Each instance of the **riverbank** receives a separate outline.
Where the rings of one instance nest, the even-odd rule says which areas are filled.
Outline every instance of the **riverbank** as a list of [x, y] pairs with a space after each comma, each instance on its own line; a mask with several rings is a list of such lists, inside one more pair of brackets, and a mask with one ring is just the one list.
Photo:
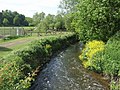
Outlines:
[[36, 76], [36, 73], [39, 67], [43, 67], [44, 65], [49, 59], [53, 54], [54, 53], [59, 50], [68, 46], [73, 43], [77, 42], [78, 41], [78, 37], [77, 39], [76, 34], [70, 34], [66, 36], [56, 37], [52, 37], [44, 39], [38, 40], [37, 40], [33, 42], [27, 46], [20, 50], [15, 51], [11, 54], [5, 57], [0, 60], [1, 63], [0, 68], [0, 89], [3, 90], [8, 90], [6, 89], [13, 90], [25, 90], [31, 86], [31, 82], [34, 81], [34, 76]]
[[60, 53], [51, 58], [50, 62], [46, 65], [46, 66], [39, 74], [36, 80], [30, 89], [31, 90], [108, 90], [107, 87], [107, 86], [102, 85], [99, 81], [99, 79], [96, 79], [92, 74], [89, 73], [92, 73], [88, 71], [82, 66], [81, 62], [78, 57], [81, 52], [81, 43], [77, 43], [73, 45], [72, 45], [66, 49], [61, 51]]
[[88, 69], [98, 73], [99, 73], [100, 75], [101, 73], [104, 78], [105, 79], [109, 81], [110, 90], [119, 90], [120, 84], [120, 77], [119, 79], [120, 73], [120, 63], [119, 59], [120, 60], [119, 56], [120, 52], [120, 32], [118, 32], [105, 43], [102, 41], [95, 40], [87, 42], [85, 45], [85, 47], [82, 52], [82, 53], [79, 57], [80, 59], [83, 63], [84, 67]]

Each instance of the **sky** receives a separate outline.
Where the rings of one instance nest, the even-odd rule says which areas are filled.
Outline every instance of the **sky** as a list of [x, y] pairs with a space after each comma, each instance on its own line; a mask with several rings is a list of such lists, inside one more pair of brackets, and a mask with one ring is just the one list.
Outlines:
[[2, 10], [6, 10], [7, 8], [7, 10], [16, 11], [21, 14], [23, 14], [27, 17], [32, 17], [36, 12], [40, 13], [41, 12], [45, 12], [46, 14], [50, 14], [48, 13], [53, 14], [57, 14], [58, 6], [59, 5], [61, 0], [0, 0], [0, 13]]

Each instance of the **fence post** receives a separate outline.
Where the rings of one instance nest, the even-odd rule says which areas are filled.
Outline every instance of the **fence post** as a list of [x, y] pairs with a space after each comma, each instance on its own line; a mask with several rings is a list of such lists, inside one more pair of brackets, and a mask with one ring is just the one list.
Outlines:
[[4, 32], [3, 36], [5, 37], [5, 26], [4, 28]]
[[19, 30], [17, 26], [17, 37], [19, 34]]
[[10, 36], [13, 36], [11, 34], [12, 28], [11, 26], [10, 30], [10, 34], [9, 32]]

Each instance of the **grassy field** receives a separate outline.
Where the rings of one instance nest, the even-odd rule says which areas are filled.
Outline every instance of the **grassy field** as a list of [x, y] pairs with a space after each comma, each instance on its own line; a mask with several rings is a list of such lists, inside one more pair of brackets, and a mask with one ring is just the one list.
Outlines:
[[[38, 38], [38, 33], [34, 33], [30, 34], [32, 33], [27, 33], [27, 36], [19, 37], [16, 39], [12, 38], [14, 39], [7, 40], [3, 40], [3, 38], [0, 38], [0, 57], [4, 57], [2, 56], [9, 54], [10, 52], [23, 47], [30, 43], [32, 41], [37, 40], [35, 39], [45, 38], [49, 37], [54, 36], [54, 37], [67, 34], [68, 33], [70, 32], [56, 32], [55, 34], [47, 33], [49, 34], [44, 33], [40, 33], [40, 35]], [[6, 35], [10, 36], [8, 35], [12, 36], [16, 36], [17, 34], [17, 29], [26, 31], [31, 30], [35, 29], [33, 28], [35, 27], [0, 27], [0, 36], [8, 36]], [[21, 31], [20, 32], [21, 34]]]
[[70, 34], [67, 32], [63, 32], [61, 33], [59, 32], [53, 35], [49, 35], [51, 34], [45, 35], [43, 32], [43, 35], [38, 37], [38, 36], [35, 35], [26, 37], [18, 38], [18, 39], [3, 41], [5, 40], [0, 40], [0, 57], [6, 56], [8, 54], [15, 50], [22, 48], [27, 45], [31, 42], [35, 40], [40, 39], [51, 37], [59, 37], [60, 36]]
[[33, 27], [0, 27], [0, 35], [16, 35], [17, 33], [17, 29], [20, 30], [21, 33], [24, 29], [24, 31], [33, 30], [35, 28]]

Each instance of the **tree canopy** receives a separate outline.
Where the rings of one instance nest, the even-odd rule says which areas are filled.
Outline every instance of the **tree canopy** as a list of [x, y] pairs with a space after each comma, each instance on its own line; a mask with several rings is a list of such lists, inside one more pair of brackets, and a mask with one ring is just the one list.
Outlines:
[[37, 31], [41, 31], [41, 32], [49, 30], [59, 30], [57, 31], [61, 30], [65, 30], [65, 27], [64, 18], [61, 14], [53, 15], [51, 14], [45, 15], [45, 12], [43, 15], [43, 11], [42, 13], [36, 13], [33, 17], [33, 22], [37, 27]]
[[65, 26], [67, 30], [74, 30], [79, 33], [81, 40], [85, 41], [95, 39], [106, 41], [113, 35], [118, 31], [120, 30], [120, 0], [62, 0], [62, 2], [60, 6], [61, 10], [61, 12], [63, 11], [67, 11], [67, 13], [65, 14], [63, 14], [65, 18]]
[[28, 26], [29, 24], [29, 23], [26, 19], [24, 15], [20, 14], [19, 13], [15, 11], [13, 12], [9, 10], [5, 10], [5, 12], [3, 9], [1, 13], [0, 11], [0, 26]]

